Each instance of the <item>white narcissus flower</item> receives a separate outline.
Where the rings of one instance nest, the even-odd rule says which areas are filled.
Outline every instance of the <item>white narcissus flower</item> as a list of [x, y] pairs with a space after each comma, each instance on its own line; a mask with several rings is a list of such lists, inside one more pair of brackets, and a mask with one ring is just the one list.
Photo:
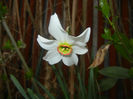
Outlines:
[[39, 35], [38, 34], [37, 40], [39, 44], [43, 49], [48, 50], [48, 51], [44, 57], [42, 58], [47, 61], [48, 61], [49, 64], [52, 65], [57, 63], [61, 61], [62, 60], [64, 64], [68, 66], [72, 66], [73, 64], [77, 65], [78, 63], [78, 58], [77, 53], [78, 55], [82, 55], [86, 53], [87, 53], [88, 49], [85, 47], [90, 37], [90, 28], [88, 27], [83, 33], [76, 37], [69, 35], [62, 27], [58, 18], [57, 14], [56, 13], [51, 16], [49, 25], [48, 29], [50, 34], [56, 39], [54, 40], [49, 40]]

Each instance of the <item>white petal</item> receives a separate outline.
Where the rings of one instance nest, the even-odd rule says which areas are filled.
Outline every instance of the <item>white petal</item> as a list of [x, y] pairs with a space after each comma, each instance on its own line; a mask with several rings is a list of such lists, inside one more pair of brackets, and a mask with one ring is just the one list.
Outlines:
[[67, 42], [72, 45], [82, 46], [86, 46], [86, 43], [79, 41], [76, 37], [72, 36], [69, 35], [67, 39], [68, 39]]
[[50, 65], [52, 65], [58, 63], [62, 58], [62, 56], [55, 50], [51, 50], [47, 52], [47, 54], [42, 58], [47, 61], [48, 61]]
[[44, 49], [48, 50], [52, 48], [54, 48], [58, 46], [58, 44], [56, 40], [49, 40], [45, 38], [41, 37], [43, 36], [38, 35], [37, 40], [40, 46]]
[[83, 44], [87, 43], [90, 37], [90, 28], [88, 27], [85, 31], [78, 36], [76, 37], [72, 36], [68, 36], [70, 37], [68, 38], [76, 42], [73, 43], [77, 42], [75, 43], [79, 44], [77, 43], [85, 43]]
[[73, 64], [77, 65], [78, 63], [78, 58], [76, 54], [72, 54], [71, 56], [64, 56], [62, 60], [65, 65], [70, 66], [75, 65]]
[[81, 46], [82, 47], [86, 46], [86, 43], [80, 42], [81, 41], [77, 41], [72, 44], [74, 45]]
[[48, 29], [50, 34], [56, 39], [58, 40], [62, 40], [64, 36], [65, 38], [65, 35], [63, 35], [68, 33], [62, 28], [62, 27], [58, 18], [57, 14], [56, 13], [51, 16]]
[[72, 46], [73, 52], [73, 53], [77, 54], [82, 55], [88, 52], [88, 49], [86, 47], [78, 46]]
[[41, 40], [39, 41], [46, 43], [50, 43], [54, 41], [55, 40], [49, 40], [39, 35], [38, 36], [37, 38]]
[[82, 42], [87, 43], [90, 37], [90, 30], [91, 30], [89, 26], [85, 31], [78, 36], [76, 38]]

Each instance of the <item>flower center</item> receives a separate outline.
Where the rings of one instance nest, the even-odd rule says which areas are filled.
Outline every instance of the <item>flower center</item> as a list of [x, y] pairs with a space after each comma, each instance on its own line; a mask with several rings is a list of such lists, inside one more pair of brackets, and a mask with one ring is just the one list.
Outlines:
[[64, 43], [60, 43], [58, 47], [57, 46], [57, 51], [62, 55], [70, 55], [72, 51], [72, 49], [71, 45], [65, 42]]

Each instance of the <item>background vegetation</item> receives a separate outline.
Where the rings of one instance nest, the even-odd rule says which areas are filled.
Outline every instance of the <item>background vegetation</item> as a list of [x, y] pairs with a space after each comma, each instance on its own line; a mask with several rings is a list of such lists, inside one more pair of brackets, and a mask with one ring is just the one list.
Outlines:
[[[0, 3], [0, 99], [19, 99], [23, 98], [30, 99], [65, 99], [75, 99], [73, 98], [84, 99], [133, 99], [133, 84], [132, 80], [133, 74], [133, 67], [132, 69], [133, 61], [133, 30], [132, 26], [133, 22], [133, 4], [132, 0], [1, 0]], [[79, 56], [80, 61], [77, 67], [69, 67], [65, 66], [61, 63], [54, 66], [50, 66], [47, 62], [43, 61], [42, 58], [46, 53], [37, 43], [36, 39], [38, 34], [39, 34], [47, 38], [51, 38], [47, 30], [50, 16], [55, 12], [58, 14], [60, 21], [65, 29], [69, 25], [73, 35], [79, 35], [86, 27], [91, 27], [91, 35], [90, 40], [87, 45], [89, 50], [87, 54], [83, 56]]]

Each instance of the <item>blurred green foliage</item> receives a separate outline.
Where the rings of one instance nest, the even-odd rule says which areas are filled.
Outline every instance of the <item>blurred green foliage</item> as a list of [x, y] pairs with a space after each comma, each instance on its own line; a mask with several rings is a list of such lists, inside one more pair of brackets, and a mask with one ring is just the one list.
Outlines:
[[30, 80], [33, 76], [33, 72], [31, 68], [29, 71], [25, 73], [25, 76], [27, 80]]
[[102, 34], [102, 38], [106, 39], [107, 40], [112, 41], [112, 38], [110, 29], [106, 28], [104, 28], [104, 34]]
[[100, 8], [102, 12], [105, 17], [109, 17], [110, 15], [110, 8], [108, 3], [107, 0], [100, 0], [99, 4], [101, 8]]
[[1, 77], [3, 81], [7, 81], [8, 77], [6, 76], [8, 75], [2, 74]]
[[18, 48], [25, 48], [26, 46], [24, 42], [20, 40], [18, 40], [17, 43]]
[[130, 68], [129, 72], [128, 72], [131, 78], [133, 78], [133, 67], [131, 68]]
[[2, 49], [7, 50], [12, 50], [14, 48], [10, 40], [6, 41], [2, 48]]
[[[101, 80], [100, 84], [99, 82], [100, 87], [100, 91], [104, 91], [108, 90], [114, 86], [117, 83], [118, 79], [125, 79], [133, 77], [133, 68], [129, 69], [128, 69], [121, 67], [116, 66], [112, 67], [109, 67], [98, 70], [98, 68], [95, 69], [95, 72], [92, 68], [90, 71], [90, 73], [88, 77], [88, 88], [86, 88], [86, 86], [84, 82], [83, 83], [82, 78], [79, 72], [77, 73], [78, 85], [74, 85], [77, 87], [76, 94], [81, 99], [81, 98], [85, 99], [89, 98], [90, 99], [96, 99], [98, 91], [97, 93], [96, 79], [94, 79], [98, 76], [98, 72], [99, 73], [107, 77], [107, 78]], [[116, 17], [112, 18], [114, 20], [110, 20], [110, 16], [111, 16], [110, 12], [111, 12], [110, 6], [108, 2], [108, 0], [100, 0], [99, 4], [100, 6], [99, 10], [101, 10], [104, 16], [112, 27], [114, 31], [112, 34], [110, 28], [104, 28], [104, 34], [102, 34], [102, 37], [106, 40], [108, 40], [108, 43], [112, 44], [120, 54], [122, 56], [130, 62], [132, 63], [133, 61], [133, 56], [132, 58], [133, 52], [133, 41], [132, 37], [130, 40], [124, 33], [119, 32], [119, 30], [115, 26], [115, 22], [118, 17], [114, 16]], [[33, 90], [29, 88], [24, 89], [23, 87], [15, 77], [16, 76], [10, 75], [10, 77], [12, 81], [18, 90], [22, 95], [25, 99], [41, 99], [38, 94], [35, 94], [34, 90]], [[58, 86], [60, 87], [65, 99], [69, 99], [70, 97], [69, 88], [67, 85], [65, 80], [63, 79], [65, 78], [63, 75], [62, 71], [57, 70], [55, 66], [52, 66], [53, 72], [54, 70], [55, 75], [58, 82]], [[38, 88], [39, 87], [48, 95], [50, 99], [55, 99], [55, 97], [50, 93], [48, 89], [47, 89], [37, 80], [35, 80], [35, 85], [36, 83]], [[2, 48], [4, 49], [2, 50], [13, 50], [15, 49], [10, 40], [8, 40], [4, 45]], [[4, 17], [7, 12], [7, 8], [0, 3], [0, 20]], [[30, 69], [25, 75], [26, 80], [31, 80], [32, 77], [34, 80], [34, 77], [32, 69]], [[22, 41], [18, 40], [17, 43], [17, 47], [20, 48], [25, 48], [25, 44]], [[3, 79], [5, 80], [7, 79], [7, 75], [3, 75]], [[70, 28], [68, 27], [67, 31], [70, 32]]]
[[118, 79], [110, 78], [106, 78], [102, 80], [101, 80], [99, 84], [100, 86], [101, 91], [106, 91], [112, 88], [112, 86], [113, 88], [116, 83], [117, 83]]
[[[106, 21], [105, 22], [110, 25], [108, 28], [104, 28], [104, 33], [100, 36], [103, 36], [101, 37], [108, 41], [107, 43], [112, 44], [115, 48], [116, 50], [119, 54], [121, 56], [125, 59], [129, 61], [128, 62], [132, 64], [133, 62], [133, 38], [129, 38], [126, 34], [126, 33], [121, 32], [118, 28], [119, 27], [117, 23], [118, 21], [117, 19], [120, 17], [116, 16], [112, 16], [110, 15], [114, 15], [110, 8], [111, 4], [109, 3], [112, 3], [107, 1], [109, 0], [100, 0], [99, 4], [100, 6], [100, 8], [99, 8], [103, 15]], [[105, 76], [106, 77], [107, 77], [106, 79], [102, 79], [100, 83], [101, 90], [105, 91], [110, 89], [111, 88], [116, 84], [118, 78], [119, 79], [132, 79], [133, 75], [133, 68], [129, 69], [125, 68], [121, 66], [111, 66], [104, 68], [100, 70], [99, 69], [99, 73]], [[113, 30], [113, 34], [112, 32]]]
[[0, 2], [0, 20], [2, 20], [2, 19], [6, 14], [8, 11], [6, 6], [3, 6], [2, 2]]
[[116, 66], [110, 66], [105, 68], [104, 68], [100, 70], [99, 69], [99, 73], [105, 76], [117, 79], [125, 79], [130, 78], [130, 76], [128, 72], [130, 72], [128, 71], [130, 70], [123, 67], [122, 67], [118, 66], [120, 67]]
[[100, 0], [100, 8], [103, 14], [108, 21], [110, 25], [110, 27], [111, 25], [114, 31], [114, 33], [111, 33], [110, 28], [105, 28], [104, 30], [104, 34], [102, 34], [102, 37], [110, 42], [107, 43], [113, 44], [117, 51], [120, 55], [131, 63], [133, 63], [133, 40], [132, 38], [130, 39], [123, 33], [120, 32], [118, 28], [117, 26], [116, 28], [116, 21], [118, 20], [115, 20], [119, 18], [115, 16], [116, 17], [112, 16], [112, 19], [114, 20], [110, 20], [110, 14], [111, 16], [110, 11], [111, 13], [110, 8], [110, 6], [107, 0]]
[[[4, 50], [14, 50], [15, 49], [10, 40], [7, 40], [4, 44], [2, 48]], [[18, 40], [17, 43], [17, 47], [20, 48], [25, 48], [25, 46], [24, 42], [23, 42], [20, 40]]]

